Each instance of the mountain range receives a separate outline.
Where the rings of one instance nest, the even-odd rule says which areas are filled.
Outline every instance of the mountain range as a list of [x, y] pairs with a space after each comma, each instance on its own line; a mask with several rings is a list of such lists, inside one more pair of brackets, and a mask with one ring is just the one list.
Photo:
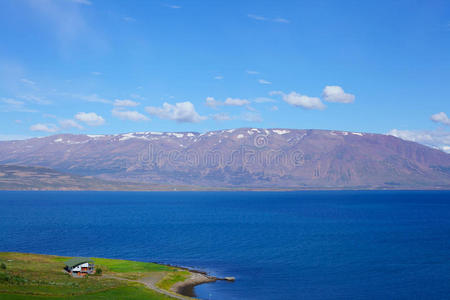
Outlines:
[[[330, 130], [312, 130], [241, 128], [202, 133], [192, 132], [143, 132], [109, 135], [80, 135], [62, 134], [24, 140], [0, 142], [0, 164], [10, 166], [43, 167], [72, 176], [75, 181], [80, 180], [78, 188], [83, 189], [83, 178], [93, 178], [84, 189], [94, 189], [95, 184], [92, 180], [100, 180], [96, 183], [106, 189], [113, 189], [110, 185], [127, 189], [151, 189], [157, 187], [185, 186], [198, 188], [253, 189], [450, 189], [450, 154], [426, 146], [387, 135]], [[68, 184], [60, 183], [61, 188]]]

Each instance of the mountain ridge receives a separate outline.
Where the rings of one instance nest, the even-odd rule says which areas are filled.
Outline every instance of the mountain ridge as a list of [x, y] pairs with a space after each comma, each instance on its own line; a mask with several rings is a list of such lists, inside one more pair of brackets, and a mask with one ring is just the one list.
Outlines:
[[14, 164], [42, 166], [82, 176], [95, 176], [103, 180], [125, 181], [141, 184], [203, 186], [215, 188], [281, 188], [296, 189], [349, 188], [372, 189], [401, 188], [450, 189], [450, 154], [413, 142], [382, 134], [329, 130], [269, 128], [240, 128], [204, 132], [138, 132], [108, 135], [82, 135], [62, 134], [25, 140], [0, 142], [0, 164]]

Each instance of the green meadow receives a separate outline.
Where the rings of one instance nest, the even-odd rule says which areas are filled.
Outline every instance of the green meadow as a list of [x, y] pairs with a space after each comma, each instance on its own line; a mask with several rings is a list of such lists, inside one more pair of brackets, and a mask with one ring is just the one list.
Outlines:
[[102, 275], [90, 275], [84, 278], [74, 278], [64, 271], [64, 262], [71, 258], [49, 255], [29, 254], [5, 252], [0, 252], [0, 299], [49, 299], [73, 299], [81, 297], [85, 299], [174, 299], [166, 295], [161, 294], [145, 286], [139, 280], [145, 278], [157, 278], [156, 286], [168, 291], [172, 285], [189, 277], [189, 271], [176, 268], [152, 263], [100, 258], [93, 258], [96, 268], [102, 268]]

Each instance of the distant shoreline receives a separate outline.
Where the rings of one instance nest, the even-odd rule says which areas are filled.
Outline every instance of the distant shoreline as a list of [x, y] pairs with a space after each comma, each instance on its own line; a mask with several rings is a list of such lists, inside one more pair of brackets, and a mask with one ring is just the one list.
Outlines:
[[312, 191], [450, 191], [450, 187], [441, 187], [427, 188], [413, 187], [391, 188], [301, 188], [278, 188], [280, 189], [272, 188], [180, 188], [176, 187], [172, 188], [138, 189], [84, 189], [62, 188], [55, 189], [53, 188], [33, 188], [15, 189], [1, 188], [0, 186], [0, 191], [11, 192], [85, 192], [289, 192]]

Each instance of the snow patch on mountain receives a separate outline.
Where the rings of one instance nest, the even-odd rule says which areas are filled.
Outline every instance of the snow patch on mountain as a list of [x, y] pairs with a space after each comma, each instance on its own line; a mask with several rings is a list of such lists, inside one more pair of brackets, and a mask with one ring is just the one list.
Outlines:
[[289, 133], [291, 132], [288, 130], [279, 130], [275, 129], [271, 131], [277, 134], [282, 135]]

